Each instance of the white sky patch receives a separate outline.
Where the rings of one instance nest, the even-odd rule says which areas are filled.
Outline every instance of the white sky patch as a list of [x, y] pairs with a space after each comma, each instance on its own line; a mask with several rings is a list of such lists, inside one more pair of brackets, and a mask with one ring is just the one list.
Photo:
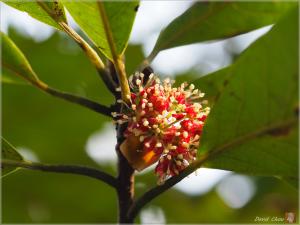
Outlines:
[[219, 182], [224, 178], [230, 174], [231, 174], [231, 172], [222, 170], [214, 169], [200, 168], [199, 170], [198, 168], [196, 175], [193, 173], [174, 186], [174, 188], [185, 193], [189, 195], [200, 195], [204, 194], [208, 192]]
[[166, 224], [166, 219], [163, 211], [161, 208], [154, 206], [152, 206], [142, 210], [140, 214], [141, 224]]
[[117, 162], [117, 156], [115, 150], [115, 146], [117, 141], [116, 138], [116, 132], [114, 127], [112, 123], [106, 123], [102, 129], [92, 134], [88, 139], [86, 145], [86, 151], [89, 157], [92, 159], [96, 162], [102, 165], [107, 164], [116, 164]]
[[260, 37], [268, 32], [272, 27], [272, 25], [270, 25], [250, 32], [245, 34], [240, 35], [232, 38], [227, 41], [231, 42], [234, 41], [237, 45], [238, 49], [240, 52], [246, 49], [249, 45], [255, 41]]
[[154, 70], [160, 74], [169, 75], [183, 73], [193, 68], [202, 70], [202, 72], [207, 73], [221, 68], [227, 66], [230, 62], [225, 51], [224, 46], [225, 41], [220, 41], [215, 43], [203, 44], [197, 44], [187, 45], [179, 47], [168, 49], [160, 52], [157, 56], [152, 63]]
[[254, 183], [251, 179], [246, 176], [238, 175], [233, 175], [223, 180], [218, 184], [217, 188], [217, 192], [221, 199], [230, 207], [235, 209], [240, 208], [244, 206], [251, 200], [255, 193], [256, 189], [256, 187]]
[[25, 12], [22, 12], [18, 10], [8, 6], [3, 3], [0, 3], [1, 11], [1, 31], [7, 33], [9, 25], [10, 26], [11, 25], [15, 27], [23, 34], [32, 38], [37, 42], [41, 42], [47, 39], [52, 35], [55, 30], [55, 29], [50, 26], [38, 21], [30, 16]]
[[130, 39], [130, 43], [136, 44], [145, 42], [145, 38], [149, 37], [149, 35], [156, 34], [153, 38], [157, 38], [157, 34], [165, 27], [174, 19], [178, 16], [182, 14], [194, 1], [141, 1], [136, 17], [132, 31]]

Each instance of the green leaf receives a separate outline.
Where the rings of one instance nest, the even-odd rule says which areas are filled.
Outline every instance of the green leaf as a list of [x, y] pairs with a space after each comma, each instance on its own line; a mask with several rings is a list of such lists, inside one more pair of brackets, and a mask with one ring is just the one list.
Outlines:
[[230, 73], [231, 67], [229, 66], [210, 74], [202, 77], [191, 82], [192, 83], [202, 92], [205, 93], [205, 97], [208, 101], [210, 106], [212, 106], [218, 99], [223, 89], [226, 85], [230, 77]]
[[[12, 145], [3, 138], [1, 138], [2, 146], [2, 152], [1, 150], [2, 155], [2, 159], [12, 160], [19, 161], [23, 161], [23, 158]], [[8, 166], [1, 166], [1, 170], [2, 176], [4, 176], [16, 170], [17, 169], [16, 167]]]
[[6, 4], [21, 11], [23, 11], [27, 13], [32, 17], [42, 22], [54, 27], [58, 29], [61, 29], [57, 22], [58, 21], [62, 21], [66, 23], [66, 18], [65, 14], [64, 9], [61, 3], [57, 1], [43, 1], [42, 4], [55, 16], [57, 20], [53, 19], [41, 6], [37, 1], [31, 1], [17, 0], [13, 1], [7, 0], [0, 0], [2, 1]]
[[[110, 50], [108, 41], [104, 30], [103, 23], [96, 1], [77, 1], [73, 0], [71, 1], [63, 1], [63, 3], [74, 19], [82, 29], [90, 38], [96, 45], [104, 55], [110, 59], [112, 59], [111, 51]], [[107, 15], [108, 21], [111, 31], [112, 36], [115, 44], [117, 54], [122, 55], [127, 45], [139, 2], [137, 1], [124, 2], [103, 2], [104, 7]]]
[[[220, 95], [209, 116], [203, 132], [200, 154], [210, 153], [210, 159], [206, 166], [214, 168], [230, 170], [249, 174], [283, 176], [295, 179], [298, 178], [298, 131], [297, 126], [299, 105], [298, 104], [298, 19], [297, 7], [273, 27], [271, 31], [252, 44], [231, 67], [213, 75], [216, 79], [220, 79], [219, 75], [226, 77], [226, 84], [222, 86]], [[198, 80], [207, 79], [211, 75]]]
[[21, 51], [9, 37], [2, 32], [1, 31], [2, 51], [2, 64], [4, 68], [17, 75], [22, 77], [31, 82], [35, 82], [38, 81], [38, 78], [27, 60], [24, 55]]
[[154, 58], [161, 50], [204, 41], [208, 41], [232, 37], [276, 22], [281, 14], [291, 7], [295, 3], [275, 1], [275, 2], [205, 2], [197, 2], [184, 13], [172, 22], [161, 32], [157, 42], [149, 58]]
[[7, 74], [6, 71], [2, 71], [1, 77], [0, 78], [0, 82], [4, 84], [8, 84], [21, 85], [27, 85], [28, 83], [21, 79], [15, 76], [11, 76], [11, 74]]

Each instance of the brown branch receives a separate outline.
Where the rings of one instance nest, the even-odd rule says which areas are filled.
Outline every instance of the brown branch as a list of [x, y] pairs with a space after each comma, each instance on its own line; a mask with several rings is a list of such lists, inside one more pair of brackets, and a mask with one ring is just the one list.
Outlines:
[[4, 166], [11, 166], [25, 168], [27, 169], [43, 171], [48, 172], [65, 173], [81, 175], [90, 177], [101, 181], [109, 185], [114, 188], [117, 188], [117, 179], [111, 175], [107, 173], [97, 169], [89, 167], [76, 165], [59, 165], [61, 164], [55, 165], [38, 163], [34, 162], [9, 160], [3, 159], [1, 162], [1, 167]]
[[44, 91], [53, 96], [66, 100], [66, 101], [81, 105], [98, 113], [111, 117], [111, 108], [106, 106], [90, 100], [91, 99], [84, 98], [80, 96], [75, 95], [64, 92], [59, 91], [55, 89], [48, 87], [44, 90]]
[[135, 201], [134, 202], [129, 210], [127, 215], [129, 219], [134, 220], [134, 219], [142, 208], [156, 197], [158, 196], [179, 182], [200, 167], [207, 159], [207, 155], [205, 155], [195, 163], [191, 165], [186, 169], [180, 173], [180, 174], [169, 179], [162, 185], [159, 185], [149, 190], [143, 194], [140, 198]]
[[282, 129], [289, 130], [294, 126], [298, 124], [298, 117], [295, 117], [283, 122], [272, 125], [267, 125], [253, 132], [251, 132], [215, 148], [202, 155], [201, 158], [196, 161], [188, 167], [178, 175], [173, 177], [169, 179], [162, 185], [154, 187], [146, 192], [138, 199], [134, 202], [128, 212], [128, 218], [133, 220], [142, 208], [144, 206], [158, 196], [179, 182], [197, 169], [201, 167], [206, 161], [215, 157], [220, 154], [221, 154], [225, 151], [229, 151], [234, 147], [242, 143], [267, 134], [271, 134], [278, 131], [281, 131]]
[[128, 212], [133, 203], [134, 195], [134, 170], [130, 165], [127, 160], [122, 154], [120, 150], [120, 146], [121, 144], [124, 140], [125, 139], [123, 135], [126, 128], [126, 124], [121, 124], [123, 125], [117, 125], [117, 141], [116, 150], [118, 157], [118, 175], [117, 180], [118, 178], [119, 188], [117, 189], [118, 199], [118, 210], [119, 208], [118, 217], [118, 222], [121, 223], [133, 223], [133, 218], [127, 218]]
[[32, 71], [32, 73], [36, 78], [35, 80], [27, 78], [29, 77], [24, 76], [17, 71], [12, 67], [8, 65], [3, 63], [4, 67], [16, 74], [18, 76], [26, 80], [34, 86], [43, 91], [51, 95], [79, 105], [83, 106], [92, 110], [98, 113], [111, 117], [111, 108], [100, 104], [89, 99], [83, 97], [60, 91], [50, 87], [45, 83], [43, 81], [39, 80], [34, 71]]

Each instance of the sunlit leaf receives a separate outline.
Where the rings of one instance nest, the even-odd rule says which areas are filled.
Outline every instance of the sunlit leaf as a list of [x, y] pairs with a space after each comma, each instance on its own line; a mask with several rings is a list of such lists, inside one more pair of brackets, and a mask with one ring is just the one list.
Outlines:
[[159, 51], [170, 48], [194, 43], [213, 40], [222, 39], [238, 35], [268, 25], [275, 23], [283, 12], [290, 8], [295, 3], [278, 1], [276, 2], [262, 2], [258, 4], [255, 2], [197, 2], [184, 13], [178, 17], [162, 31], [154, 48], [149, 58], [156, 56]]
[[[293, 10], [282, 20], [276, 24], [272, 30], [249, 47], [236, 62], [229, 68], [213, 74], [212, 78], [216, 79], [217, 84], [220, 88], [220, 94], [207, 120], [202, 138], [202, 145], [199, 152], [203, 154], [210, 150], [211, 159], [206, 166], [251, 174], [266, 175], [287, 176], [296, 179], [298, 175], [298, 131], [297, 127], [298, 121], [298, 19], [297, 10]], [[224, 84], [219, 85], [219, 75], [227, 77], [220, 83]], [[209, 75], [198, 80], [200, 84], [202, 79], [208, 79]]]
[[[74, 19], [82, 29], [91, 39], [102, 52], [105, 55], [109, 58], [112, 59], [111, 53], [101, 17], [96, 1], [63, 1], [63, 3]], [[109, 25], [111, 34], [115, 45], [117, 54], [121, 55], [124, 51], [126, 47], [132, 27], [136, 12], [139, 4], [138, 1], [122, 2], [113, 2], [105, 1], [103, 3], [108, 20]]]
[[[22, 161], [23, 159], [22, 157], [12, 145], [3, 138], [1, 138], [1, 142], [2, 144], [1, 149], [2, 159], [18, 161]], [[4, 176], [16, 170], [17, 169], [16, 167], [8, 166], [3, 166], [2, 164], [1, 168], [1, 172], [2, 176]]]
[[8, 74], [4, 71], [3, 70], [0, 78], [0, 82], [3, 83], [18, 85], [24, 85], [29, 84], [23, 81], [25, 80], [19, 79], [17, 78], [19, 77], [13, 76], [10, 74]]
[[[2, 1], [6, 4], [21, 11], [23, 11], [27, 13], [32, 17], [38, 20], [54, 27], [58, 29], [61, 29], [59, 25], [57, 23], [41, 6], [38, 2], [39, 1], [32, 1], [16, 0], [12, 1], [8, 0], [0, 0]], [[57, 20], [61, 21], [66, 22], [66, 18], [63, 6], [62, 5], [59, 1], [55, 0], [49, 1], [42, 1], [49, 11], [56, 15], [57, 19]]]
[[36, 75], [31, 66], [22, 52], [8, 36], [2, 32], [1, 31], [2, 51], [2, 63], [3, 67], [16, 75], [20, 76], [24, 78], [29, 81], [33, 82], [38, 81], [38, 79]]

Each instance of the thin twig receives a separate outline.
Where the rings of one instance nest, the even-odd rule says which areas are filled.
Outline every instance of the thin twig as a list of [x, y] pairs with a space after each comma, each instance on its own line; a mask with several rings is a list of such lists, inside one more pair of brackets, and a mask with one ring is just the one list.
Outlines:
[[24, 168], [28, 169], [35, 170], [50, 172], [63, 173], [67, 173], [81, 175], [86, 176], [100, 180], [114, 188], [117, 188], [118, 184], [117, 183], [117, 179], [111, 175], [107, 173], [97, 169], [89, 167], [76, 165], [61, 165], [59, 164], [55, 165], [32, 162], [24, 161], [19, 161], [3, 159], [1, 162], [1, 167], [4, 166], [11, 166]]
[[74, 30], [67, 24], [58, 17], [57, 14], [50, 9], [48, 7], [43, 1], [37, 0], [37, 2], [48, 14], [48, 15], [52, 17], [69, 36], [80, 46], [87, 56], [88, 58], [95, 67], [101, 78], [105, 84], [108, 89], [113, 93], [115, 92], [116, 86], [116, 85], [106, 70], [104, 65], [101, 59], [94, 49]]
[[97, 0], [98, 7], [105, 32], [106, 38], [108, 42], [115, 67], [117, 72], [120, 85], [121, 88], [122, 98], [124, 102], [129, 103], [130, 95], [130, 90], [128, 82], [124, 64], [121, 57], [122, 56], [117, 54], [117, 50], [115, 44], [112, 33], [111, 32], [110, 26], [106, 13], [103, 3], [104, 2], [98, 1]]
[[159, 185], [152, 188], [146, 192], [139, 198], [135, 201], [134, 202], [128, 212], [128, 218], [132, 220], [136, 217], [140, 210], [147, 204], [155, 198], [179, 182], [187, 176], [192, 173], [201, 166], [207, 160], [207, 156], [205, 155], [202, 159], [197, 161], [198, 162], [192, 165], [191, 165], [186, 169], [180, 173], [180, 174], [169, 179], [162, 185]]
[[59, 91], [55, 89], [48, 87], [48, 88], [44, 90], [49, 94], [56, 97], [60, 98], [73, 103], [78, 104], [85, 107], [90, 109], [98, 113], [105, 115], [109, 117], [112, 117], [111, 112], [112, 111], [111, 108], [106, 106], [90, 100], [91, 99], [84, 98], [80, 96], [75, 95], [64, 92]]
[[261, 136], [266, 134], [270, 134], [275, 132], [282, 131], [282, 129], [289, 130], [294, 126], [298, 124], [298, 117], [295, 117], [288, 120], [272, 125], [267, 125], [253, 132], [251, 132], [215, 148], [202, 155], [200, 159], [199, 159], [193, 163], [178, 175], [171, 178], [166, 181], [163, 185], [159, 185], [150, 189], [146, 192], [138, 199], [134, 202], [128, 212], [128, 218], [133, 220], [142, 208], [144, 206], [158, 196], [179, 182], [197, 169], [201, 167], [208, 159], [211, 159], [218, 155], [223, 153], [224, 151], [228, 151], [232, 149], [236, 146], [245, 142]]
[[50, 87], [45, 83], [43, 81], [39, 80], [34, 71], [32, 69], [32, 74], [37, 78], [35, 79], [30, 79], [25, 76], [24, 76], [17, 71], [12, 67], [6, 64], [3, 64], [6, 68], [22, 78], [26, 80], [34, 86], [43, 91], [53, 96], [66, 100], [66, 101], [81, 105], [98, 113], [111, 117], [111, 108], [100, 104], [89, 99], [83, 97], [60, 91]]

